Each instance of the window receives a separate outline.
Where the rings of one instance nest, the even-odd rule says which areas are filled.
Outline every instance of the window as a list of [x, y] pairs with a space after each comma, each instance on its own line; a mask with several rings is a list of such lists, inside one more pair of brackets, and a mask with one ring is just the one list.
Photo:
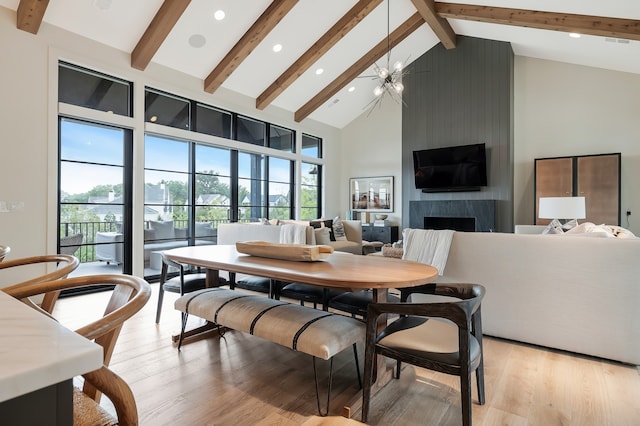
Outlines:
[[[132, 138], [132, 131], [99, 124], [64, 118], [60, 118], [59, 159], [59, 225], [60, 251], [73, 254], [80, 259], [82, 263], [103, 262], [111, 266], [111, 272], [120, 272], [131, 273], [129, 240], [131, 234], [128, 226], [131, 215], [131, 178]], [[66, 246], [68, 238], [82, 234], [81, 245], [76, 241]]]
[[258, 219], [267, 217], [267, 209], [265, 196], [266, 192], [266, 157], [260, 154], [255, 154], [240, 152], [238, 154], [238, 221], [257, 221]]
[[206, 238], [212, 236], [212, 228], [216, 228], [219, 223], [231, 221], [230, 212], [232, 203], [231, 184], [231, 155], [230, 150], [197, 144], [195, 154], [196, 165], [195, 174], [195, 215], [196, 219], [195, 230], [195, 238]]
[[322, 166], [303, 162], [301, 166], [301, 197], [300, 201], [301, 207], [301, 219], [306, 220], [312, 220], [320, 217], [321, 208], [320, 197], [320, 187]]
[[292, 177], [293, 163], [289, 160], [281, 159], [273, 157], [269, 157], [268, 177], [268, 197], [269, 199], [268, 219], [291, 219], [293, 216], [293, 210], [292, 195], [293, 181]]
[[[170, 240], [187, 239], [187, 232], [189, 216], [188, 212], [191, 205], [189, 191], [189, 143], [162, 137], [146, 135], [145, 140], [145, 212], [144, 216], [145, 224], [145, 244]], [[145, 253], [145, 263], [151, 260], [150, 253]], [[144, 265], [149, 268], [149, 263]], [[146, 246], [145, 252], [149, 250]]]
[[318, 158], [322, 158], [322, 139], [312, 136], [304, 134], [302, 136], [302, 154], [306, 156], [314, 157]]
[[265, 146], [266, 124], [262, 122], [246, 117], [237, 115], [236, 132], [236, 140], [260, 146]]
[[288, 152], [294, 152], [294, 137], [295, 133], [291, 130], [280, 127], [273, 125], [269, 125], [269, 147], [283, 151]]
[[145, 91], [145, 121], [176, 128], [185, 129], [190, 130], [191, 114], [190, 108], [192, 104], [188, 100], [147, 88]]
[[231, 139], [231, 128], [232, 116], [230, 113], [202, 104], [196, 104], [196, 124], [195, 128], [196, 132], [222, 137], [227, 139]]
[[132, 108], [131, 95], [133, 84], [129, 82], [65, 63], [60, 61], [58, 69], [58, 101], [70, 104], [126, 116], [132, 116]]
[[[138, 129], [138, 120], [122, 118], [133, 116], [133, 83], [59, 61], [58, 80], [60, 110], [59, 125], [59, 246], [61, 252], [74, 251], [83, 263], [91, 263], [85, 273], [133, 272], [132, 253], [133, 227], [131, 223], [134, 209], [143, 209], [144, 227], [144, 276], [153, 280], [160, 272], [162, 250], [178, 246], [216, 243], [216, 229], [219, 223], [230, 221], [255, 221], [261, 218], [291, 219], [295, 217], [295, 169], [300, 159], [296, 155], [296, 131], [148, 87], [144, 90], [145, 122], [154, 133], [145, 133], [145, 158], [135, 164], [144, 167], [144, 206], [133, 206], [133, 131]], [[304, 218], [320, 217], [321, 166], [312, 162], [302, 164], [301, 211]], [[321, 139], [303, 134], [302, 155], [321, 158]], [[191, 140], [176, 139], [175, 132], [162, 135], [164, 126], [193, 131]], [[98, 124], [83, 107], [112, 113], [121, 117], [104, 114]], [[211, 138], [203, 135], [210, 135], [228, 140], [215, 147]], [[77, 105], [83, 108], [68, 108], [65, 104]], [[254, 149], [237, 141], [261, 147]]]

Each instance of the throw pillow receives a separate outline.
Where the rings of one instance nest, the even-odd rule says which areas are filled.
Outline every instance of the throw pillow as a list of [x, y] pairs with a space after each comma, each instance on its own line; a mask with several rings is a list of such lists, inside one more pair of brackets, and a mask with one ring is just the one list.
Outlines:
[[321, 227], [323, 228], [318, 228], [314, 229], [316, 244], [321, 245], [330, 245], [331, 241], [329, 228], [325, 227]]
[[336, 241], [333, 229], [333, 221], [330, 219], [324, 220], [326, 219], [320, 219], [316, 220], [309, 221], [309, 225], [313, 227], [314, 228], [319, 228], [326, 227], [329, 229], [330, 233], [330, 240], [332, 241]]
[[344, 228], [344, 225], [341, 218], [340, 217], [336, 217], [333, 221], [332, 225], [334, 236], [336, 241], [346, 241], [347, 239]]
[[173, 221], [167, 221], [163, 222], [155, 221], [149, 221], [149, 226], [154, 232], [154, 239], [169, 239], [174, 238], [174, 226]]

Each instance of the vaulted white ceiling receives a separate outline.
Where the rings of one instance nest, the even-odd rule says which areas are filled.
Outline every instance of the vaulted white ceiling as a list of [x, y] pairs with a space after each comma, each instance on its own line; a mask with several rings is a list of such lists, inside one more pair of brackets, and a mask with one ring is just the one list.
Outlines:
[[[19, 6], [44, 10], [42, 21], [129, 53], [145, 42], [150, 61], [202, 79], [204, 91], [209, 77], [227, 57], [227, 66], [217, 78], [225, 88], [259, 100], [288, 69], [291, 74], [290, 83], [265, 106], [273, 105], [289, 111], [298, 118], [303, 115], [340, 129], [362, 113], [374, 98], [375, 79], [362, 77], [374, 74], [373, 66], [367, 65], [360, 77], [343, 79], [333, 91], [330, 84], [379, 43], [387, 44], [387, 20], [391, 32], [416, 13], [416, 5], [437, 6], [435, 10], [441, 12], [446, 5], [484, 6], [557, 13], [541, 17], [544, 26], [564, 27], [562, 31], [521, 26], [477, 21], [469, 17], [451, 18], [437, 12], [436, 16], [457, 35], [511, 42], [514, 54], [640, 74], [640, 1], [634, 0], [482, 0], [439, 2], [428, 0], [383, 0], [350, 31], [333, 31], [333, 37], [337, 42], [316, 60], [307, 61], [308, 67], [290, 69], [300, 57], [311, 57], [323, 45], [313, 45], [359, 2], [355, 0], [182, 0], [48, 0], [0, 0], [0, 5], [18, 11]], [[390, 51], [389, 62], [412, 62], [441, 41], [429, 24], [424, 23]], [[185, 9], [157, 18], [157, 33], [149, 33], [153, 21], [165, 3], [182, 4]], [[584, 30], [581, 38], [570, 38], [567, 31], [575, 27], [574, 22], [588, 23], [590, 30]], [[503, 9], [484, 9], [487, 13], [505, 17], [512, 22], [519, 18], [516, 10], [504, 16]], [[260, 16], [271, 7], [283, 18], [260, 21]], [[598, 17], [623, 19], [620, 32]], [[576, 21], [569, 14], [588, 15], [596, 18]], [[216, 10], [223, 10], [226, 16], [220, 22], [213, 17]], [[374, 58], [379, 65], [387, 65], [385, 53]], [[234, 54], [232, 49], [245, 37], [246, 44]], [[136, 56], [142, 69], [148, 64], [142, 56]], [[272, 49], [275, 44], [282, 44], [282, 50], [276, 54]], [[31, 20], [31, 15], [17, 13], [19, 25], [21, 16]], [[317, 104], [306, 109], [302, 107], [315, 100]], [[258, 20], [253, 34], [247, 33]], [[315, 73], [319, 67], [325, 71], [319, 75]], [[157, 41], [159, 48], [148, 47]], [[530, 12], [529, 19], [538, 17]], [[587, 35], [590, 31], [601, 35]]]

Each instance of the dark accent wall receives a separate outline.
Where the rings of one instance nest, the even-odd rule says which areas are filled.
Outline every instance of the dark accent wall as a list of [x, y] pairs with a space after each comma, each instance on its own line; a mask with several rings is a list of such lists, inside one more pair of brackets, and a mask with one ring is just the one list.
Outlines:
[[[446, 50], [440, 43], [412, 63], [403, 79], [405, 90], [403, 94], [402, 133], [402, 212], [409, 212], [410, 201], [453, 200], [495, 200], [495, 230], [501, 232], [513, 232], [513, 76], [514, 56], [510, 43], [458, 36], [456, 49]], [[417, 150], [469, 144], [486, 143], [488, 186], [478, 191], [464, 192], [424, 193], [414, 187], [412, 151]], [[403, 227], [409, 227], [410, 217], [405, 213], [403, 217]]]

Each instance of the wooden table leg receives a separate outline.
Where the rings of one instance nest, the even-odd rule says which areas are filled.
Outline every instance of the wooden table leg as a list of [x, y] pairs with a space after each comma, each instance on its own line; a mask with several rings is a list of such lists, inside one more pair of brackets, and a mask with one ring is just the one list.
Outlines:
[[220, 285], [219, 276], [219, 270], [210, 269], [206, 269], [206, 287], [209, 288], [217, 287]]
[[[393, 379], [394, 375], [393, 367], [389, 366], [385, 357], [381, 355], [376, 355], [375, 366], [376, 371], [371, 391], [371, 398], [388, 383]], [[356, 412], [362, 408], [362, 391], [359, 391], [343, 408], [343, 417], [351, 418]], [[388, 290], [385, 287], [380, 289], [374, 289], [372, 299], [374, 303], [387, 303]], [[380, 315], [377, 326], [377, 332], [381, 332], [387, 325], [387, 314]]]

